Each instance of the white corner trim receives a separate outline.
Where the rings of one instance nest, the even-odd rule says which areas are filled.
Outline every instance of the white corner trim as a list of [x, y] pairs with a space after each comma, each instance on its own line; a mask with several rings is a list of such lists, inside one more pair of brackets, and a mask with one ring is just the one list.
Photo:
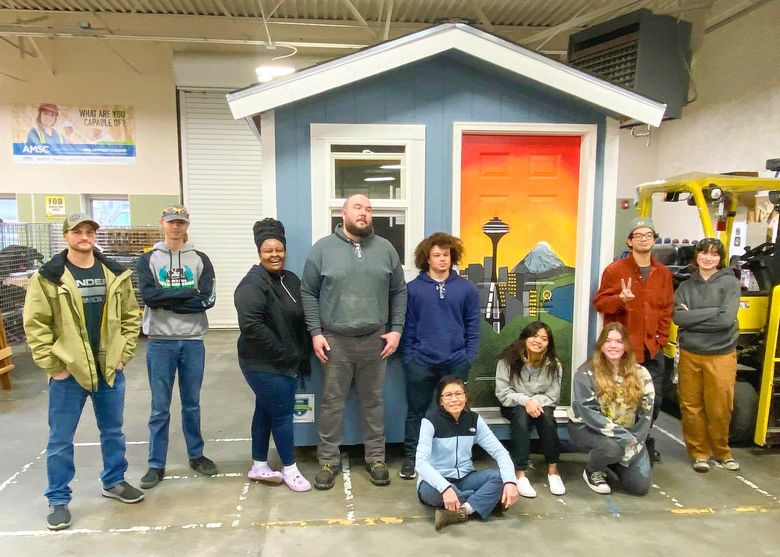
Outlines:
[[604, 268], [613, 261], [615, 239], [613, 234], [616, 220], [616, 203], [618, 186], [619, 134], [619, 122], [612, 118], [606, 118], [604, 155], [603, 174], [603, 197], [601, 223], [601, 242], [599, 254], [599, 272], [603, 272]]
[[456, 50], [599, 106], [606, 110], [655, 126], [659, 126], [667, 106], [540, 55], [494, 36], [466, 26], [456, 25], [443, 25], [385, 43], [370, 48], [253, 88], [233, 93], [228, 96], [230, 108], [235, 118], [243, 117], [262, 112], [368, 78], [449, 50]]
[[265, 217], [277, 218], [276, 168], [275, 141], [275, 112], [272, 110], [266, 112], [261, 115], [261, 126], [260, 133], [262, 166], [262, 209]]
[[486, 133], [516, 135], [557, 135], [581, 137], [579, 186], [578, 191], [578, 229], [576, 251], [576, 268], [574, 292], [572, 354], [572, 365], [574, 369], [588, 357], [588, 328], [590, 308], [590, 284], [595, 200], [594, 196], [596, 179], [598, 126], [594, 124], [516, 123], [473, 122], [453, 122], [452, 213], [452, 234], [456, 236], [460, 234], [461, 165], [462, 151], [462, 138], [465, 133]]

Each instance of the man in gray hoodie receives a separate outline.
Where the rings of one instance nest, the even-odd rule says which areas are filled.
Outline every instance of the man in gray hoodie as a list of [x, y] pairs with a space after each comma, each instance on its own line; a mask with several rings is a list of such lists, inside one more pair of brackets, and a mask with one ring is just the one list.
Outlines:
[[160, 222], [165, 239], [139, 258], [137, 268], [140, 292], [145, 305], [142, 325], [143, 331], [149, 338], [147, 346], [147, 365], [152, 400], [149, 422], [150, 432], [148, 470], [139, 483], [143, 489], [151, 489], [164, 477], [167, 456], [171, 398], [176, 374], [178, 369], [183, 431], [191, 468], [204, 475], [215, 476], [218, 471], [214, 463], [203, 455], [204, 442], [201, 434], [200, 413], [200, 392], [204, 376], [205, 352], [203, 338], [209, 328], [206, 313], [215, 303], [215, 279], [213, 266], [205, 253], [196, 250], [188, 242], [189, 213], [183, 205], [164, 208]]
[[406, 285], [398, 254], [389, 241], [373, 234], [371, 202], [365, 195], [357, 194], [346, 199], [342, 209], [343, 224], [337, 226], [334, 233], [316, 242], [309, 254], [303, 271], [301, 294], [307, 326], [311, 335], [314, 353], [324, 367], [322, 403], [320, 408], [318, 457], [321, 467], [313, 485], [318, 489], [331, 489], [341, 462], [339, 449], [343, 436], [344, 407], [352, 382], [356, 385], [361, 410], [364, 435], [365, 459], [371, 482], [376, 485], [388, 485], [390, 481], [385, 459], [383, 391], [387, 358], [396, 351], [401, 336], [406, 308]]

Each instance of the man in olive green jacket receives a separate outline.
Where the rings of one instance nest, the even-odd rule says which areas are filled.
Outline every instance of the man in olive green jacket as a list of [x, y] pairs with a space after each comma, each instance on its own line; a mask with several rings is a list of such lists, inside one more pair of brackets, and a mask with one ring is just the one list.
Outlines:
[[101, 474], [102, 494], [125, 503], [136, 503], [143, 499], [144, 493], [126, 482], [125, 438], [122, 430], [125, 387], [124, 368], [133, 356], [140, 327], [140, 315], [130, 279], [131, 271], [104, 256], [94, 248], [96, 232], [100, 226], [86, 214], [78, 213], [66, 217], [62, 230], [69, 248], [49, 260], [30, 281], [24, 307], [24, 326], [33, 359], [47, 373], [49, 398], [48, 410], [50, 431], [46, 454], [48, 483], [45, 494], [49, 502], [48, 528], [54, 530], [67, 528], [72, 520], [67, 506], [71, 499], [70, 482], [75, 475], [73, 439], [86, 398], [91, 398], [99, 431], [104, 468]]

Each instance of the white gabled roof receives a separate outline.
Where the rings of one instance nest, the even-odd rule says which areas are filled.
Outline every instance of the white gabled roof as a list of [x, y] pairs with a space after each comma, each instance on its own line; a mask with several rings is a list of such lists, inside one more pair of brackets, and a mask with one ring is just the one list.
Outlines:
[[465, 24], [447, 23], [389, 41], [270, 82], [231, 93], [227, 97], [231, 111], [236, 119], [260, 113], [340, 87], [449, 50], [456, 50], [591, 103], [604, 109], [653, 126], [659, 126], [666, 108], [665, 104], [657, 102]]

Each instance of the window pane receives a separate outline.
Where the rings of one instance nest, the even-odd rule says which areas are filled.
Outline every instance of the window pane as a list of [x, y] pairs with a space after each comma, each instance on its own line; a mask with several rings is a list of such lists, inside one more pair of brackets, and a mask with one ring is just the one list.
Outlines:
[[12, 221], [17, 221], [18, 219], [17, 206], [16, 199], [4, 198], [0, 198], [0, 219], [7, 222]]
[[[396, 250], [402, 263], [405, 261], [405, 245], [404, 241], [405, 237], [405, 218], [402, 212], [397, 214], [384, 214], [380, 215], [374, 214], [372, 218], [374, 233], [388, 240]], [[336, 225], [341, 224], [342, 220], [340, 211], [333, 211], [331, 221], [331, 230], [335, 229]]]
[[90, 199], [91, 216], [102, 226], [130, 226], [129, 209], [129, 200], [107, 199]]
[[374, 199], [403, 199], [402, 182], [402, 175], [403, 161], [397, 158], [375, 158], [338, 158], [334, 160], [335, 171], [334, 198], [345, 198], [358, 193], [363, 193]]

